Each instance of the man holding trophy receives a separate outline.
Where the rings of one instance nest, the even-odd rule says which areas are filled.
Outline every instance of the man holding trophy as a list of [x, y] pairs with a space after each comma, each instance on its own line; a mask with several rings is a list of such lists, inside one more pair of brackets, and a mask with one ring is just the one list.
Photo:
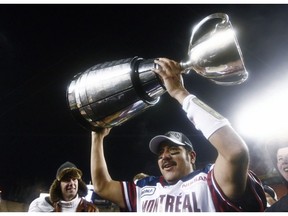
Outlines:
[[[188, 50], [188, 62], [179, 62], [165, 58], [153, 59], [145, 59], [137, 57], [98, 64], [75, 76], [68, 88], [67, 95], [70, 109], [74, 117], [86, 128], [92, 131], [91, 160], [91, 173], [94, 190], [99, 196], [116, 204], [124, 211], [141, 212], [223, 212], [227, 211], [250, 212], [264, 211], [267, 202], [261, 182], [249, 168], [249, 154], [247, 145], [231, 126], [228, 120], [201, 101], [184, 87], [182, 73], [188, 73], [192, 70], [215, 83], [221, 85], [231, 85], [240, 84], [247, 79], [248, 74], [243, 63], [242, 53], [227, 14], [215, 13], [204, 18], [193, 29]], [[186, 136], [180, 132], [172, 131], [152, 138], [149, 144], [150, 151], [158, 156], [158, 166], [161, 173], [160, 177], [150, 176], [135, 181], [117, 181], [112, 179], [109, 173], [104, 155], [104, 138], [109, 134], [112, 127], [118, 126], [156, 104], [160, 96], [166, 92], [180, 104], [187, 117], [196, 129], [200, 130], [212, 146], [217, 150], [218, 154], [214, 164], [209, 164], [202, 169], [195, 170], [196, 153], [192, 144]], [[220, 20], [213, 29], [200, 38], [194, 43], [194, 35], [206, 22], [215, 19]]]
[[165, 58], [159, 58], [153, 62], [160, 67], [152, 69], [161, 79], [169, 95], [179, 102], [191, 123], [201, 132], [218, 153], [216, 161], [199, 170], [195, 169], [196, 154], [190, 141], [185, 135], [179, 132], [171, 131], [165, 134], [154, 137], [149, 143], [149, 147], [152, 152], [158, 155], [158, 165], [161, 173], [161, 177], [149, 176], [135, 182], [121, 181], [114, 180], [110, 177], [104, 155], [103, 145], [104, 139], [110, 132], [110, 127], [100, 127], [92, 132], [91, 159], [91, 174], [95, 192], [103, 198], [116, 204], [125, 211], [144, 212], [219, 212], [230, 211], [249, 212], [264, 211], [267, 202], [261, 182], [249, 169], [249, 153], [246, 144], [231, 126], [228, 120], [201, 101], [184, 87], [181, 73], [182, 69], [178, 62]]

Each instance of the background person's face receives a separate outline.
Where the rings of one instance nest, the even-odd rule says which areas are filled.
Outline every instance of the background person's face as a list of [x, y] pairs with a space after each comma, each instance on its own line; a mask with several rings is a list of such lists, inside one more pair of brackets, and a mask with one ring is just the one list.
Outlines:
[[65, 201], [69, 201], [75, 198], [77, 194], [78, 190], [78, 179], [74, 178], [71, 178], [71, 179], [63, 181], [62, 180], [60, 184], [61, 186], [61, 190], [63, 198]]
[[277, 152], [277, 167], [280, 173], [285, 179], [288, 183], [288, 147], [283, 147], [285, 148], [279, 148]]

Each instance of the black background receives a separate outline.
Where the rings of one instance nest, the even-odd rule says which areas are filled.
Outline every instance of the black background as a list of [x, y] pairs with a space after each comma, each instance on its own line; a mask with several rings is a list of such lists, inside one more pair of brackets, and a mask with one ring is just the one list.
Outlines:
[[[186, 58], [191, 31], [193, 26], [207, 15], [218, 12], [227, 13], [237, 33], [237, 37], [244, 57], [245, 65], [249, 73], [249, 79], [241, 85], [229, 87], [218, 86], [196, 74], [184, 75], [185, 84], [190, 91], [228, 118], [236, 115], [238, 103], [244, 98], [261, 91], [267, 83], [282, 76], [277, 67], [286, 67], [288, 52], [288, 6], [273, 4], [233, 4], [229, 5], [223, 4], [121, 4], [117, 5], [109, 4], [54, 4], [31, 4], [15, 5], [0, 4], [0, 72], [1, 76], [0, 95], [0, 143], [1, 147], [0, 166], [0, 187], [2, 198], [16, 201], [29, 202], [43, 191], [47, 191], [54, 178], [59, 165], [66, 161], [74, 162], [84, 173], [83, 178], [87, 184], [90, 180], [90, 132], [79, 125], [72, 117], [68, 108], [66, 98], [66, 89], [74, 75], [85, 70], [94, 65], [99, 63], [138, 56], [145, 58], [166, 57], [179, 61]], [[202, 136], [187, 120], [179, 105], [166, 94], [161, 97], [158, 104], [139, 116], [118, 127], [113, 128], [105, 146], [107, 161], [112, 179], [129, 180], [138, 172], [145, 172], [149, 174], [158, 174], [155, 158], [149, 151], [148, 142], [155, 135], [171, 130], [183, 131], [191, 140], [197, 152], [198, 165], [215, 160], [215, 151]], [[259, 155], [252, 158], [252, 168], [262, 175], [264, 169], [259, 169]], [[246, 141], [252, 153], [259, 151], [251, 140]]]

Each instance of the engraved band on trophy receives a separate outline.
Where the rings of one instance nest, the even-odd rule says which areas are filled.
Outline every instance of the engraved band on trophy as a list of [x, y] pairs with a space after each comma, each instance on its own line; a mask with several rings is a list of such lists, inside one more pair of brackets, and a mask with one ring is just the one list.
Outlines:
[[[156, 67], [153, 59], [145, 59], [138, 57], [124, 59], [98, 64], [75, 76], [67, 88], [67, 98], [68, 104], [73, 116], [84, 128], [92, 130], [98, 127], [112, 127], [120, 125], [135, 116], [143, 112], [147, 109], [155, 105], [166, 91], [160, 78], [151, 70]], [[231, 24], [227, 15], [222, 13], [215, 13], [205, 18], [196, 25], [193, 29], [188, 50], [188, 61], [179, 63], [184, 73], [188, 73], [192, 70], [215, 83], [221, 85], [230, 85], [241, 84], [247, 79], [248, 75], [243, 62], [242, 54]], [[222, 19], [216, 25], [213, 30], [201, 37], [195, 42], [193, 41], [196, 32], [208, 21], [214, 19]]]

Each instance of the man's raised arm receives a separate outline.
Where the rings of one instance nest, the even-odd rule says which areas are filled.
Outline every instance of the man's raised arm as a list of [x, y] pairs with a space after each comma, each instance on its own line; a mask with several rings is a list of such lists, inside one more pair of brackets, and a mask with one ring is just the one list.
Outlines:
[[109, 173], [104, 155], [103, 141], [106, 136], [110, 133], [111, 128], [105, 128], [101, 129], [97, 129], [97, 131], [92, 131], [91, 136], [92, 140], [91, 147], [91, 173], [92, 181], [94, 188], [95, 192], [102, 198], [110, 201], [116, 204], [121, 208], [125, 207], [124, 201], [122, 193], [121, 184], [119, 181], [115, 181], [111, 178]]
[[249, 159], [248, 149], [245, 143], [239, 135], [234, 130], [230, 125], [227, 119], [226, 119], [214, 110], [201, 101], [195, 96], [189, 93], [185, 87], [182, 79], [181, 70], [179, 63], [166, 58], [161, 58], [154, 60], [160, 67], [154, 70], [161, 78], [170, 96], [178, 101], [186, 112], [188, 117], [198, 130], [200, 130], [206, 138], [216, 149], [218, 153], [218, 156], [215, 163], [214, 172], [214, 176], [217, 183], [227, 197], [234, 199], [240, 196], [245, 192], [248, 173]]

